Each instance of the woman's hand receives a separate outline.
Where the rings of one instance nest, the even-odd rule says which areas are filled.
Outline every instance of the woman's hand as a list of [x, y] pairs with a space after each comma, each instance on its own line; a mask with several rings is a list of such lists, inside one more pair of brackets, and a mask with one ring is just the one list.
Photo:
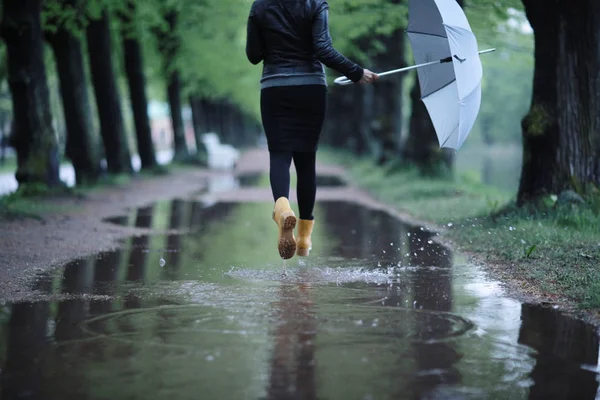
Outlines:
[[363, 84], [367, 84], [376, 81], [379, 77], [377, 74], [367, 69], [364, 69], [364, 72], [362, 77], [359, 83]]

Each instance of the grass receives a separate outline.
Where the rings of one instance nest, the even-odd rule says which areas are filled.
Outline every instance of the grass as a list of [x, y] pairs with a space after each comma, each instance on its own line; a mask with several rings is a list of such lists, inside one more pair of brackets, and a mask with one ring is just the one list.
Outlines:
[[73, 189], [65, 187], [49, 188], [44, 185], [36, 184], [22, 184], [18, 190], [8, 195], [0, 197], [0, 220], [5, 219], [9, 220], [13, 219], [30, 218], [42, 220], [42, 215], [51, 212], [61, 211], [61, 207], [42, 200], [53, 198], [69, 196], [77, 196], [78, 192]]
[[[135, 179], [133, 175], [127, 174], [113, 174], [100, 177], [95, 183], [83, 184], [73, 188], [63, 186], [55, 188], [49, 188], [44, 185], [38, 184], [24, 184], [19, 186], [18, 190], [8, 195], [0, 196], [0, 219], [9, 219], [31, 218], [41, 220], [46, 213], [65, 211], [60, 206], [44, 200], [63, 197], [85, 197], [85, 195], [108, 187], [121, 186], [125, 186]], [[138, 176], [144, 178], [149, 178], [166, 175], [175, 170], [179, 170], [189, 168], [188, 164], [173, 164], [168, 167], [159, 165], [150, 170], [140, 172]]]
[[410, 170], [376, 166], [372, 160], [353, 157], [337, 152], [327, 150], [320, 153], [319, 160], [344, 165], [355, 182], [383, 202], [404, 210], [418, 218], [449, 227], [447, 236], [455, 242], [460, 250], [478, 255], [482, 259], [505, 267], [505, 271], [512, 276], [527, 282], [543, 294], [565, 298], [585, 309], [600, 309], [600, 213], [600, 192], [595, 190], [585, 195], [587, 206], [558, 206], [554, 199], [548, 199], [547, 205], [536, 208], [520, 209], [513, 205], [514, 194], [481, 184], [473, 175], [464, 174], [451, 180], [421, 177], [416, 171]]
[[0, 163], [0, 173], [14, 173], [17, 167], [16, 162], [16, 158], [12, 157], [8, 157], [3, 161], [5, 162]]

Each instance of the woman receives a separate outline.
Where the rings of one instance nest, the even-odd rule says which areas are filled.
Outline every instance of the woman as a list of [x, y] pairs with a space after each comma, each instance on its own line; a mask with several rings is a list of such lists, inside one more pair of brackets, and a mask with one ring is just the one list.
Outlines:
[[[369, 83], [377, 79], [377, 75], [347, 59], [333, 48], [328, 25], [328, 4], [326, 0], [255, 0], [251, 7], [247, 25], [246, 53], [250, 62], [255, 65], [264, 60], [261, 82], [261, 114], [270, 156], [270, 183], [275, 204], [272, 216], [279, 228], [278, 251], [282, 259], [290, 259], [296, 252], [300, 256], [307, 256], [311, 248], [311, 236], [314, 225], [313, 212], [316, 194], [316, 153], [325, 115], [327, 86], [324, 65], [341, 73], [354, 82]], [[290, 168], [293, 159], [297, 174], [297, 196], [299, 209], [298, 242], [294, 236], [296, 217], [289, 204]]]

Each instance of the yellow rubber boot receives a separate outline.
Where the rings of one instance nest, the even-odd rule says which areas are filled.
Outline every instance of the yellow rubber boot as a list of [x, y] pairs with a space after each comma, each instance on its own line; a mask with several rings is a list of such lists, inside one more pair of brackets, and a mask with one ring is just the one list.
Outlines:
[[310, 251], [312, 247], [311, 237], [314, 225], [314, 220], [306, 220], [300, 219], [298, 226], [297, 254], [297, 255], [302, 257], [308, 256]]
[[277, 224], [279, 228], [278, 247], [279, 255], [284, 259], [289, 259], [293, 257], [296, 251], [296, 241], [294, 235], [294, 231], [297, 220], [295, 215], [290, 206], [288, 199], [284, 197], [281, 197], [276, 201], [273, 213], [273, 219]]

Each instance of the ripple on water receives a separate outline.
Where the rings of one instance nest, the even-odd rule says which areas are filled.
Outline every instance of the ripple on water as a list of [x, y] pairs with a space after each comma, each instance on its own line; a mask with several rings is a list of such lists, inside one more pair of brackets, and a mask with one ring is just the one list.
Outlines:
[[[391, 348], [399, 341], [430, 343], [449, 340], [461, 336], [473, 328], [473, 322], [452, 313], [426, 310], [411, 307], [386, 306], [372, 284], [345, 286], [338, 283], [386, 283], [391, 276], [387, 272], [315, 269], [306, 272], [301, 282], [295, 281], [294, 276], [281, 277], [281, 273], [241, 270], [232, 275], [240, 278], [261, 280], [261, 285], [211, 285], [195, 282], [170, 282], [171, 288], [161, 287], [160, 292], [178, 293], [179, 304], [128, 310], [98, 316], [83, 322], [82, 327], [88, 334], [103, 339], [132, 342], [138, 345], [157, 346], [181, 349], [208, 348], [264, 343], [270, 332], [286, 326], [304, 326], [308, 333], [318, 331], [319, 345], [334, 348], [347, 346]], [[231, 337], [243, 337], [237, 341]]]

